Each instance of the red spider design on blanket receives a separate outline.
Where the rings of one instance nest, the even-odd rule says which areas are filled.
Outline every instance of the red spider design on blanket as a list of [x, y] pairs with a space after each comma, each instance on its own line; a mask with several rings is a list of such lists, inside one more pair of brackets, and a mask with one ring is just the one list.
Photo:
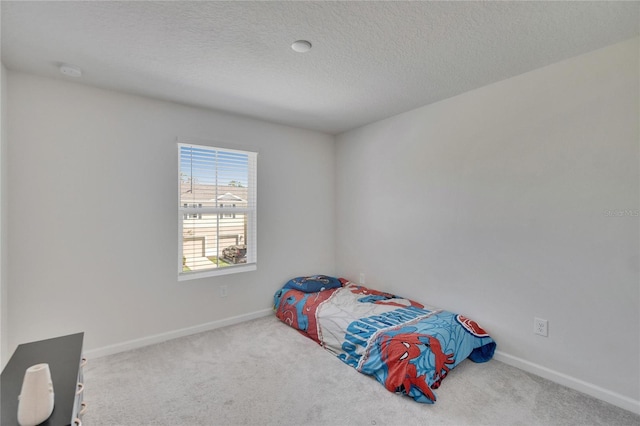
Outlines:
[[[438, 388], [450, 369], [447, 364], [454, 364], [454, 353], [444, 354], [438, 339], [429, 335], [408, 333], [391, 336], [384, 336], [381, 343], [382, 349], [382, 358], [388, 369], [388, 374], [385, 384], [386, 389], [395, 392], [403, 387], [407, 395], [413, 385], [421, 390], [423, 394], [433, 401], [437, 400], [434, 394], [426, 383], [426, 373], [418, 377], [416, 365], [410, 361], [419, 357], [421, 353], [419, 345], [429, 346], [435, 357], [434, 383], [430, 387], [434, 389]], [[429, 341], [425, 344], [424, 339]]]

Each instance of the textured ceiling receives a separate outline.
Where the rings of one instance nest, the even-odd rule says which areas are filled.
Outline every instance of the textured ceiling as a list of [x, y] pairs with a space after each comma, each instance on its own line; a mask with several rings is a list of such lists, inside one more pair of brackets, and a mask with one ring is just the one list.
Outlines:
[[[638, 35], [640, 26], [640, 2], [213, 2], [56, 2], [1, 1], [2, 61], [7, 68], [67, 80], [57, 69], [62, 62], [82, 67], [83, 77], [72, 81], [225, 111], [334, 134], [443, 99]], [[301, 55], [289, 48], [293, 40], [306, 39], [313, 43], [312, 51]]]

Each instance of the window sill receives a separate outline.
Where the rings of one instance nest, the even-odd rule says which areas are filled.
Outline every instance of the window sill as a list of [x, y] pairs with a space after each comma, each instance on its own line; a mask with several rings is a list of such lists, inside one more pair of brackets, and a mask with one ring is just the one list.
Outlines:
[[229, 266], [221, 268], [211, 269], [204, 271], [184, 272], [180, 272], [178, 276], [178, 281], [185, 281], [202, 278], [219, 276], [232, 274], [244, 272], [253, 271], [257, 269], [257, 263], [248, 264]]

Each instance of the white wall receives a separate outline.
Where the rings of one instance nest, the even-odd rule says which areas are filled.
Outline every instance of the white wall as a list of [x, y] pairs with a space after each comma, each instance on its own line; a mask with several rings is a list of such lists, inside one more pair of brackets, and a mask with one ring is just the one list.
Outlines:
[[[9, 304], [10, 350], [20, 343], [85, 330], [85, 351], [270, 309], [273, 293], [294, 275], [334, 272], [334, 138], [323, 134], [195, 108], [9, 71], [9, 173], [9, 250], [11, 255]], [[176, 136], [221, 141], [225, 146], [258, 148], [258, 271], [178, 283], [177, 278], [178, 235], [177, 188], [178, 177]], [[228, 298], [219, 298], [219, 284], [229, 284]]]
[[8, 323], [7, 319], [8, 313], [7, 304], [8, 300], [7, 257], [8, 252], [6, 249], [7, 243], [6, 220], [7, 222], [6, 207], [6, 191], [8, 180], [6, 177], [7, 172], [6, 159], [7, 130], [7, 103], [6, 99], [7, 87], [7, 71], [3, 64], [0, 64], [0, 79], [1, 83], [0, 94], [0, 368], [3, 369], [9, 358], [8, 345]]
[[[364, 271], [367, 284], [466, 314], [478, 320], [493, 334], [503, 359], [524, 366], [636, 411], [640, 408], [640, 368], [639, 221], [637, 216], [609, 217], [606, 211], [639, 210], [639, 39], [633, 39], [342, 134], [337, 139], [337, 273], [355, 280]], [[549, 338], [533, 335], [534, 315], [549, 320]]]

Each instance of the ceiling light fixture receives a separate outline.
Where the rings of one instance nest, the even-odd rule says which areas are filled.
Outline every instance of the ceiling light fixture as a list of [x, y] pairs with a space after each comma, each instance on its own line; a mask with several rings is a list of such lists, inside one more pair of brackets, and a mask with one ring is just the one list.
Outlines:
[[309, 41], [303, 40], [299, 40], [294, 42], [291, 46], [291, 48], [295, 51], [299, 53], [305, 53], [309, 51], [311, 49], [312, 45]]
[[80, 77], [82, 74], [82, 70], [78, 67], [72, 65], [66, 64], [61, 64], [59, 68], [60, 72], [65, 75], [67, 76], [74, 77]]

